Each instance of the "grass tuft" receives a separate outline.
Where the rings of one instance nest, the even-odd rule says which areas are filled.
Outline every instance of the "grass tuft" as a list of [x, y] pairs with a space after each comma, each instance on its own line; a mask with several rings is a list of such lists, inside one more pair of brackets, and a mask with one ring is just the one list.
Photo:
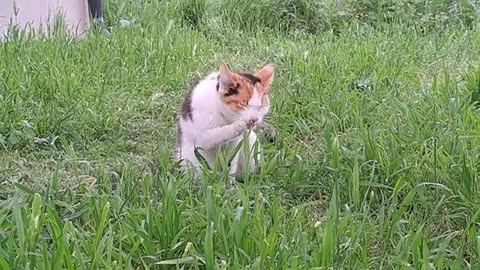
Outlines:
[[[324, 1], [169, 0], [148, 2], [107, 1], [105, 7], [107, 24], [113, 28], [109, 39], [94, 31], [83, 40], [72, 40], [60, 32], [49, 39], [35, 38], [16, 31], [0, 47], [0, 243], [0, 269], [246, 269], [476, 269], [480, 267], [479, 220], [480, 119], [477, 108], [480, 101], [478, 6], [474, 1]], [[244, 181], [232, 189], [228, 177], [219, 168], [227, 164], [232, 152], [218, 157], [217, 164], [204, 172], [200, 182], [179, 173], [178, 164], [172, 159], [177, 111], [190, 81], [216, 68], [222, 59], [235, 69], [252, 71], [269, 62], [276, 64], [276, 74], [271, 93], [272, 112], [267, 121], [277, 128], [277, 141], [267, 142], [262, 136], [264, 162], [258, 173], [242, 175]]]

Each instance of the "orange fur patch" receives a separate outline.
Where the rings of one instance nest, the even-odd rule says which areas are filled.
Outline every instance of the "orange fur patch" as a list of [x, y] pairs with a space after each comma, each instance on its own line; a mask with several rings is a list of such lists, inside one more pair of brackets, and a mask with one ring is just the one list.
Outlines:
[[233, 80], [231, 87], [237, 88], [238, 92], [237, 94], [223, 96], [223, 101], [234, 110], [238, 111], [247, 106], [249, 101], [252, 97], [254, 92], [254, 85], [247, 79], [241, 75], [232, 72], [231, 74], [232, 82]]

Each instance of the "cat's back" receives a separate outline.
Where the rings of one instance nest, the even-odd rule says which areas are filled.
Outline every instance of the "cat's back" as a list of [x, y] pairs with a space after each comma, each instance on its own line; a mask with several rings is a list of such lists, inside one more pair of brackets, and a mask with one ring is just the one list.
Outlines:
[[[180, 124], [184, 125], [186, 124], [190, 126], [197, 124], [207, 124], [213, 119], [210, 119], [218, 108], [218, 95], [217, 91], [218, 87], [218, 72], [213, 72], [199, 80], [194, 81], [190, 86], [181, 106], [180, 119]], [[206, 122], [208, 123], [201, 123]]]
[[218, 100], [218, 91], [217, 93], [219, 81], [218, 79], [219, 77], [218, 72], [213, 72], [208, 75], [202, 79], [195, 82], [193, 87], [191, 87], [191, 91], [192, 103], [193, 109], [200, 109], [204, 107], [210, 108], [213, 104], [212, 102]]

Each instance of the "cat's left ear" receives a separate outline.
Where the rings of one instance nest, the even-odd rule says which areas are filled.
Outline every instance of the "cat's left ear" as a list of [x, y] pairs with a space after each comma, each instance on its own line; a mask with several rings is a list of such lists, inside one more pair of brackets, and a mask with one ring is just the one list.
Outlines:
[[274, 65], [270, 64], [261, 69], [255, 73], [255, 76], [259, 78], [260, 79], [260, 83], [265, 92], [268, 92], [269, 89], [272, 82], [273, 82], [274, 76]]
[[227, 66], [224, 62], [220, 62], [219, 72], [220, 78], [221, 87], [221, 91], [223, 91], [229, 87], [233, 82], [231, 75], [231, 73]]

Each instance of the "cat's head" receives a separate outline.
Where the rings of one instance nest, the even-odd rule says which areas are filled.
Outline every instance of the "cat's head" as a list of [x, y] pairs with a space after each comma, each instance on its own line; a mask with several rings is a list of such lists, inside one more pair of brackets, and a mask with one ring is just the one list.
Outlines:
[[228, 68], [225, 63], [221, 62], [219, 70], [219, 84], [218, 91], [222, 101], [233, 113], [236, 119], [258, 124], [262, 123], [264, 117], [269, 111], [270, 107], [270, 103], [268, 95], [270, 87], [274, 77], [274, 65], [268, 65], [262, 68], [253, 74], [231, 72]]

